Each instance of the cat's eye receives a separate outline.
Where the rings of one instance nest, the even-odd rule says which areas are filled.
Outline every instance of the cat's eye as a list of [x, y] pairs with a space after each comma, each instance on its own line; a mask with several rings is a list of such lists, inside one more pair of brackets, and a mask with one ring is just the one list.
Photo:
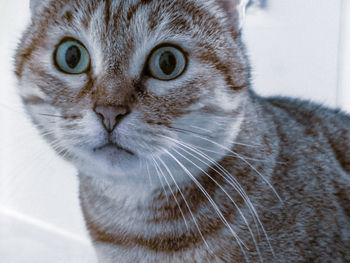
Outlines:
[[90, 63], [90, 56], [87, 50], [81, 43], [76, 40], [68, 39], [69, 40], [62, 41], [57, 48], [54, 56], [56, 67], [57, 65], [58, 69], [68, 74], [81, 74], [85, 72], [89, 69]]
[[150, 58], [148, 62], [148, 68], [151, 75], [155, 78], [161, 80], [166, 80], [166, 81], [175, 79], [182, 75], [185, 70], [187, 62], [185, 55], [181, 50], [173, 46], [163, 46], [158, 48], [153, 51]]

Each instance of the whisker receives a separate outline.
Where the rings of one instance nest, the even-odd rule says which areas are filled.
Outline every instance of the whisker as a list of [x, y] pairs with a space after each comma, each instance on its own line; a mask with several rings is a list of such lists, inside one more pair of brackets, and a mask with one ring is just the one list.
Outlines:
[[[208, 135], [204, 134], [197, 133], [192, 131], [180, 128], [172, 127], [170, 129], [181, 132], [189, 133], [200, 136], [204, 136], [209, 137]], [[255, 148], [260, 146], [258, 145], [252, 145], [236, 142], [231, 142], [235, 145], [237, 145], [249, 147]]]
[[58, 115], [50, 114], [40, 113], [36, 113], [37, 115], [51, 117], [60, 118], [65, 119], [65, 117]]
[[203, 235], [202, 231], [201, 231], [196, 218], [193, 213], [184, 195], [176, 181], [172, 173], [168, 167], [166, 165], [165, 167], [177, 188], [192, 218], [194, 225], [195, 223], [196, 228], [204, 243], [207, 248], [211, 254], [215, 254], [214, 253], [207, 242]]
[[222, 221], [229, 229], [236, 240], [242, 251], [242, 252], [249, 263], [246, 253], [244, 250], [245, 247], [248, 251], [249, 249], [246, 245], [239, 237], [229, 224], [223, 215], [221, 211], [211, 197], [204, 188], [199, 182], [179, 160], [172, 154], [167, 150], [166, 151], [166, 152], [169, 156], [175, 160], [175, 161], [185, 172], [192, 180], [202, 192], [204, 194], [215, 210], [217, 214], [218, 214]]
[[[197, 147], [191, 144], [185, 143], [170, 137], [165, 136], [161, 136], [168, 139], [174, 142], [178, 145], [181, 145], [186, 148], [194, 152], [200, 156], [203, 157], [213, 165], [219, 168], [221, 167], [224, 168], [221, 165], [201, 151], [197, 149]], [[239, 183], [232, 175], [227, 172], [227, 173], [234, 181], [234, 185], [232, 185], [236, 191], [242, 195], [247, 198], [248, 197], [245, 192], [243, 188], [241, 187]], [[215, 167], [211, 167], [213, 170], [222, 175], [220, 172], [215, 169]], [[201, 160], [199, 160], [210, 167], [211, 165], [206, 163]]]
[[[266, 231], [254, 206], [249, 197], [244, 190], [240, 185], [240, 184], [235, 177], [228, 172], [223, 166], [216, 162], [208, 156], [203, 153], [202, 153], [205, 157], [209, 159], [209, 161], [213, 162], [216, 167], [227, 176], [223, 176], [225, 180], [229, 180], [228, 184], [233, 185], [238, 185], [240, 190], [241, 189], [242, 189], [242, 193], [244, 197], [244, 199], [248, 207], [248, 208], [253, 216], [253, 219], [255, 223], [255, 225], [257, 225], [257, 221], [262, 230], [266, 239], [268, 243], [273, 256], [275, 256], [274, 250], [271, 244], [270, 239]], [[259, 232], [259, 228], [257, 227], [258, 232]], [[195, 150], [199, 151], [200, 154], [200, 150]], [[215, 171], [217, 172], [216, 168]], [[210, 168], [213, 169], [213, 167]]]
[[196, 129], [201, 130], [207, 133], [211, 133], [213, 131], [206, 129], [204, 129], [204, 128], [193, 125], [190, 126]]
[[[208, 161], [213, 165], [215, 165], [210, 168], [212, 169], [219, 174], [241, 195], [248, 207], [253, 216], [253, 219], [255, 223], [255, 225], [257, 225], [256, 221], [257, 221], [261, 228], [268, 243], [273, 256], [275, 256], [274, 250], [271, 245], [269, 237], [262, 223], [256, 210], [249, 197], [235, 177], [228, 172], [224, 167], [214, 160], [201, 151], [197, 149], [194, 145], [188, 143], [182, 142], [179, 141], [170, 137], [165, 136], [161, 136], [170, 140], [171, 140], [177, 144], [179, 144], [200, 156]], [[214, 167], [216, 167], [221, 171], [219, 171]], [[203, 162], [203, 161], [199, 159], [199, 161]], [[221, 174], [224, 173], [225, 175]], [[259, 229], [258, 226], [257, 229]]]
[[[173, 191], [161, 168], [158, 164], [154, 158], [153, 156], [152, 158], [157, 165], [161, 171], [166, 182], [177, 205], [182, 216], [187, 230], [189, 230], [189, 227], [186, 220], [185, 216], [182, 209], [181, 208], [181, 207]], [[156, 158], [162, 163], [165, 168], [166, 166], [165, 164], [160, 157]]]
[[[215, 151], [213, 150], [198, 146], [196, 146], [197, 148], [207, 152], [218, 154], [222, 154], [222, 152]], [[257, 162], [271, 162], [268, 160], [264, 160], [252, 158], [245, 156], [243, 157], [247, 160], [249, 160]], [[237, 156], [232, 154], [229, 154], [224, 156], [228, 156], [238, 158]], [[243, 156], [242, 154], [241, 156]]]
[[260, 176], [263, 180], [271, 189], [282, 204], [283, 204], [283, 201], [279, 194], [278, 194], [276, 190], [272, 185], [267, 179], [264, 175], [263, 175], [251, 164], [243, 157], [239, 155], [239, 154], [224, 146], [214, 141], [199, 135], [194, 135], [197, 137], [204, 140], [209, 142], [233, 154], [243, 161], [244, 162]]
[[169, 203], [168, 195], [167, 193], [162, 179], [156, 163], [154, 159], [153, 160], [154, 167], [158, 176], [160, 182], [163, 189], [164, 194], [166, 198], [168, 205]]
[[[262, 259], [260, 250], [252, 230], [246, 218], [241, 210], [237, 204], [233, 199], [223, 187], [222, 185], [217, 182], [214, 178], [203, 169], [192, 161], [174, 149], [172, 150], [174, 151], [189, 162], [196, 167], [211, 179], [224, 193], [230, 200], [236, 208], [238, 212], [242, 218], [247, 227], [250, 234], [257, 250], [257, 252], [262, 263]], [[186, 150], [182, 148], [178, 148], [180, 149], [193, 157], [197, 159], [199, 159], [198, 158]]]
[[171, 127], [170, 129], [182, 132], [190, 133], [199, 135], [203, 135], [205, 134], [195, 132], [187, 129], [179, 128], [175, 127]]
[[150, 186], [153, 187], [153, 184], [151, 179], [151, 175], [150, 174], [148, 161], [146, 159], [146, 167], [148, 175]]

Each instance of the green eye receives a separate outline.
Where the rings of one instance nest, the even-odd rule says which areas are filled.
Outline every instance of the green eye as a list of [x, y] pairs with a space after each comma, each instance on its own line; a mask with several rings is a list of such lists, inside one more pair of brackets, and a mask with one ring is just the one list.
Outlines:
[[172, 80], [179, 77], [184, 71], [187, 63], [186, 58], [183, 52], [177, 48], [170, 46], [164, 46], [154, 50], [149, 60], [148, 67], [151, 74], [154, 78], [161, 80]]
[[81, 74], [87, 71], [90, 65], [90, 57], [88, 52], [84, 46], [75, 40], [66, 40], [61, 43], [58, 47], [55, 53], [55, 60], [57, 68], [67, 74]]

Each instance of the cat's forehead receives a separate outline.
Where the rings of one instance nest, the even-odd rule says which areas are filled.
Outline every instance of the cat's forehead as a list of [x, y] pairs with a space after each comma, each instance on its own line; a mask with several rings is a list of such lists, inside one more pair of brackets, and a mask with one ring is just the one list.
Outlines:
[[44, 15], [33, 17], [34, 20], [45, 20], [46, 24], [61, 25], [74, 27], [79, 26], [80, 29], [92, 27], [97, 30], [117, 32], [120, 34], [128, 32], [132, 34], [131, 30], [136, 23], [138, 29], [147, 28], [150, 30], [156, 30], [159, 28], [163, 28], [165, 24], [175, 29], [181, 29], [181, 32], [197, 29], [188, 26], [202, 26], [211, 20], [212, 16], [220, 17], [215, 1], [209, 0], [106, 0], [102, 1], [84, 0], [61, 0], [59, 1], [50, 1], [43, 11]]
[[[162, 37], [170, 35], [177, 35], [201, 37], [204, 31], [213, 35], [223, 33], [219, 31], [225, 28], [216, 20], [223, 17], [218, 11], [214, 1], [208, 0], [112, 0], [99, 1], [86, 0], [63, 0], [59, 1], [51, 1], [49, 5], [43, 10], [44, 14], [32, 17], [34, 21], [36, 20], [40, 21], [37, 25], [50, 29], [69, 30], [78, 32], [87, 31], [94, 37], [100, 38], [108, 48], [114, 42], [118, 41], [118, 43], [136, 41], [150, 34], [157, 34]], [[126, 43], [127, 46], [133, 43]]]
[[51, 45], [67, 36], [76, 38], [85, 44], [90, 51], [96, 53], [94, 63], [98, 64], [101, 70], [106, 70], [106, 67], [123, 70], [131, 65], [131, 70], [136, 74], [140, 71], [142, 66], [138, 61], [144, 61], [148, 53], [159, 44], [166, 43], [178, 44], [189, 49], [193, 46], [207, 42], [214, 45], [221, 36], [225, 28], [218, 23], [218, 13], [213, 9], [212, 1], [192, 0], [128, 0], [92, 1], [63, 0], [59, 1], [51, 1], [49, 6], [44, 11], [44, 15], [36, 18], [40, 23], [37, 31], [42, 32], [46, 31], [46, 41], [52, 41]]

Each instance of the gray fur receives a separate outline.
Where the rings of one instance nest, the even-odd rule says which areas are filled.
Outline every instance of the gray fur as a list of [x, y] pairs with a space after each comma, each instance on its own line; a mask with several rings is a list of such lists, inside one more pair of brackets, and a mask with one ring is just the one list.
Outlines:
[[[350, 117], [338, 110], [332, 110], [310, 102], [285, 98], [261, 98], [251, 90], [249, 64], [240, 35], [239, 23], [236, 0], [151, 0], [147, 1], [131, 0], [61, 0], [47, 1], [33, 12], [33, 19], [19, 46], [16, 58], [16, 74], [18, 78], [20, 94], [35, 125], [60, 156], [73, 163], [79, 171], [81, 205], [100, 263], [130, 262], [350, 262]], [[179, 79], [167, 82], [156, 81], [143, 70], [150, 52], [158, 45], [168, 43], [181, 47], [187, 54], [189, 63], [186, 71]], [[90, 70], [79, 75], [69, 75], [59, 71], [53, 60], [55, 48], [66, 36], [76, 39], [85, 46], [91, 57]], [[112, 109], [122, 107], [130, 111], [112, 132], [107, 133], [102, 124], [104, 117], [97, 113], [96, 106]], [[107, 138], [119, 147], [102, 150]], [[40, 2], [32, 1], [33, 7]]]

